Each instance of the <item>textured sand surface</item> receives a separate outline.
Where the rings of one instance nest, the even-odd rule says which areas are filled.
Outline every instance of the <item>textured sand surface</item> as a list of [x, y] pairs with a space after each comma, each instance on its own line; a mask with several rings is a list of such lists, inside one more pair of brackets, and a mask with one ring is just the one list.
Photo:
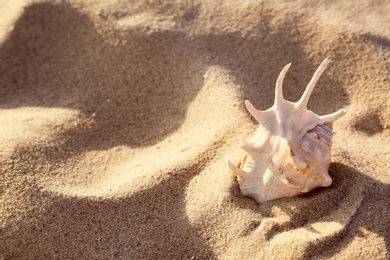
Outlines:
[[[183, 1], [84, 1], [80, 0], [27, 2], [19, 0], [0, 3], [0, 193], [0, 259], [334, 259], [386, 259], [390, 257], [390, 6], [389, 1], [293, 1]], [[345, 107], [350, 112], [335, 123], [330, 174], [334, 181], [330, 187], [317, 189], [303, 196], [267, 202], [261, 205], [240, 194], [237, 183], [227, 166], [228, 158], [237, 164], [243, 155], [237, 143], [250, 139], [258, 125], [244, 108], [244, 100], [249, 99], [258, 109], [265, 110], [273, 104], [275, 80], [285, 64], [293, 62], [284, 82], [284, 98], [293, 101], [298, 100], [318, 65], [328, 55], [332, 61], [316, 86], [308, 107], [321, 116]]]

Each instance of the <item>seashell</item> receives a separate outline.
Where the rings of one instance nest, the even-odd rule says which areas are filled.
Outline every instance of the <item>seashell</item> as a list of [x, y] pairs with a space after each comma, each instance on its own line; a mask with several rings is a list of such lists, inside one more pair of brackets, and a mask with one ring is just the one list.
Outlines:
[[328, 115], [320, 116], [307, 109], [307, 103], [317, 81], [330, 61], [327, 57], [318, 68], [300, 100], [294, 103], [283, 99], [282, 86], [284, 77], [291, 64], [286, 65], [281, 72], [276, 82], [275, 101], [272, 107], [264, 111], [259, 111], [246, 99], [245, 104], [249, 112], [260, 124], [255, 134], [248, 143], [242, 142], [238, 145], [246, 154], [239, 168], [229, 161], [228, 165], [237, 177], [238, 184], [243, 195], [253, 198], [259, 203], [285, 197], [290, 197], [306, 193], [320, 186], [325, 187], [331, 185], [332, 180], [328, 173], [328, 169], [331, 158], [330, 152], [332, 143], [333, 127], [333, 122], [343, 116], [347, 111], [343, 109]]

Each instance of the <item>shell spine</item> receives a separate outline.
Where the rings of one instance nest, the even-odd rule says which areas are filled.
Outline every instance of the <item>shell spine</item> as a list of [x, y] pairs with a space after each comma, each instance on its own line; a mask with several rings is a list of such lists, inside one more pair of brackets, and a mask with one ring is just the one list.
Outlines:
[[343, 109], [328, 115], [320, 116], [307, 109], [307, 103], [316, 83], [330, 61], [327, 57], [315, 72], [299, 102], [291, 102], [284, 99], [282, 87], [284, 77], [291, 64], [285, 65], [278, 78], [276, 84], [274, 106], [264, 111], [258, 111], [247, 99], [245, 102], [246, 108], [259, 123], [259, 128], [249, 142], [242, 142], [238, 145], [246, 154], [240, 168], [236, 167], [231, 161], [227, 163], [237, 177], [238, 184], [243, 195], [251, 197], [259, 203], [279, 198], [300, 195], [321, 186], [326, 187], [331, 184], [332, 180], [328, 173], [328, 169], [331, 157], [330, 152], [332, 141], [333, 122], [341, 117], [347, 112]]

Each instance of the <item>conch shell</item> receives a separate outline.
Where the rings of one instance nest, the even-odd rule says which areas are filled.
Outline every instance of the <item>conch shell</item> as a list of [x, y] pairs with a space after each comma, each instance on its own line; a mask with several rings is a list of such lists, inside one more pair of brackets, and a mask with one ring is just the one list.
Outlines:
[[229, 161], [228, 165], [237, 177], [238, 183], [242, 194], [252, 198], [260, 203], [284, 197], [290, 197], [306, 193], [320, 186], [325, 187], [331, 185], [332, 180], [328, 173], [331, 156], [330, 151], [332, 143], [333, 127], [333, 122], [343, 116], [347, 111], [342, 109], [332, 114], [320, 116], [307, 109], [307, 103], [317, 81], [331, 59], [326, 58], [318, 68], [300, 100], [296, 103], [288, 101], [283, 98], [282, 87], [284, 77], [291, 64], [286, 65], [281, 72], [276, 82], [275, 101], [272, 107], [264, 111], [258, 111], [247, 99], [245, 102], [246, 108], [255, 119], [259, 122], [260, 126], [251, 140], [247, 143], [241, 142], [239, 146], [246, 154], [239, 168]]

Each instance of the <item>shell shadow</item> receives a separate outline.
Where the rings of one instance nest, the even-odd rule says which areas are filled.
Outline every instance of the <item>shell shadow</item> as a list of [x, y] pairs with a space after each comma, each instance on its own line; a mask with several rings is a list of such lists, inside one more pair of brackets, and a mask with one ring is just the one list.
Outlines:
[[[322, 252], [319, 257], [327, 258], [334, 255], [348, 245], [355, 237], [359, 236], [363, 237], [366, 236], [362, 233], [361, 228], [373, 233], [374, 233], [383, 238], [386, 246], [387, 254], [390, 254], [390, 220], [388, 216], [390, 216], [390, 185], [379, 181], [369, 177], [365, 174], [353, 168], [343, 164], [337, 163], [332, 165], [330, 170], [332, 177], [337, 178], [342, 174], [346, 175], [346, 179], [350, 176], [356, 176], [356, 178], [351, 180], [345, 180], [334, 188], [337, 189], [341, 186], [347, 185], [356, 186], [356, 182], [361, 182], [363, 185], [362, 200], [350, 221], [341, 232], [336, 235], [322, 240], [317, 243], [312, 244], [307, 247], [304, 257], [306, 259], [312, 259], [312, 252]], [[339, 245], [338, 247], [334, 247], [335, 244]]]
[[[349, 166], [339, 163], [331, 163], [329, 170], [330, 175], [334, 181], [330, 187], [324, 188], [318, 188], [305, 195], [292, 198], [284, 198], [259, 205], [253, 200], [246, 198], [239, 193], [238, 187], [232, 187], [232, 196], [231, 201], [241, 207], [248, 208], [260, 214], [262, 218], [274, 218], [272, 211], [272, 207], [278, 207], [289, 216], [289, 221], [282, 224], [273, 224], [271, 228], [264, 234], [266, 239], [270, 241], [277, 235], [283, 233], [288, 234], [288, 232], [301, 228], [319, 234], [319, 232], [312, 228], [312, 224], [326, 221], [337, 222], [340, 215], [340, 207], [347, 207], [345, 218], [350, 218], [347, 223], [339, 223], [344, 226], [339, 233], [319, 239], [315, 242], [309, 243], [305, 250], [303, 259], [322, 258], [328, 258], [333, 256], [339, 252], [344, 248], [357, 236], [364, 236], [361, 231], [362, 228], [376, 234], [384, 239], [388, 254], [390, 251], [390, 226], [389, 220], [386, 216], [390, 216], [390, 207], [389, 203], [390, 193], [390, 185], [382, 183]], [[251, 233], [257, 228], [252, 228]]]
[[[39, 3], [28, 6], [16, 24], [13, 31], [0, 50], [0, 104], [3, 109], [25, 106], [54, 107], [74, 109], [81, 112], [81, 122], [85, 119], [92, 120], [92, 124], [82, 124], [69, 130], [62, 131], [57, 138], [65, 141], [49, 146], [23, 147], [14, 154], [26, 174], [36, 173], [47, 174], [40, 165], [58, 167], [56, 159], [64, 160], [77, 154], [92, 150], [102, 150], [121, 145], [136, 147], [153, 145], [178, 129], [184, 121], [188, 104], [193, 100], [203, 85], [203, 72], [210, 66], [220, 66], [231, 72], [244, 97], [251, 100], [258, 109], [267, 109], [272, 103], [276, 78], [282, 67], [289, 62], [295, 63], [285, 82], [285, 97], [297, 100], [311, 77], [304, 69], [312, 68], [313, 73], [319, 61], [312, 61], [304, 50], [302, 42], [294, 40], [293, 29], [298, 21], [288, 21], [276, 31], [270, 32], [272, 16], [266, 14], [256, 28], [256, 37], [248, 38], [238, 33], [229, 33], [221, 35], [204, 35], [191, 39], [181, 32], [165, 32], [145, 34], [130, 30], [117, 37], [122, 43], [111, 43], [100, 34], [91, 20], [66, 4]], [[192, 257], [193, 253], [203, 259], [215, 257], [207, 242], [198, 236], [187, 219], [184, 211], [185, 189], [189, 182], [200, 170], [199, 165], [195, 164], [189, 168], [178, 171], [175, 175], [144, 191], [135, 193], [128, 197], [99, 199], [54, 197], [38, 190], [38, 200], [53, 200], [45, 213], [30, 214], [27, 218], [34, 219], [33, 223], [20, 221], [16, 234], [9, 226], [1, 231], [17, 238], [8, 247], [14, 258], [28, 257], [34, 250], [45, 259], [67, 256], [71, 258], [99, 258], [99, 252], [109, 252], [116, 258], [144, 253], [148, 259], [163, 255], [170, 257], [174, 248], [179, 255]], [[317, 113], [329, 113], [339, 108], [340, 104], [348, 102], [344, 95], [340, 99], [321, 96], [314, 92], [310, 104], [315, 104]], [[340, 86], [331, 77], [324, 75], [319, 83]], [[248, 207], [258, 210], [256, 202], [245, 199]], [[188, 21], [196, 18], [197, 8], [190, 10]], [[270, 202], [261, 213], [271, 215]], [[305, 77], [293, 76], [295, 71], [302, 70]], [[301, 216], [295, 220], [296, 225], [305, 217]], [[259, 223], [253, 223], [250, 229], [255, 229]], [[17, 173], [10, 168], [10, 176]], [[300, 86], [295, 88], [287, 87], [292, 85]], [[109, 248], [113, 243], [117, 247]]]

